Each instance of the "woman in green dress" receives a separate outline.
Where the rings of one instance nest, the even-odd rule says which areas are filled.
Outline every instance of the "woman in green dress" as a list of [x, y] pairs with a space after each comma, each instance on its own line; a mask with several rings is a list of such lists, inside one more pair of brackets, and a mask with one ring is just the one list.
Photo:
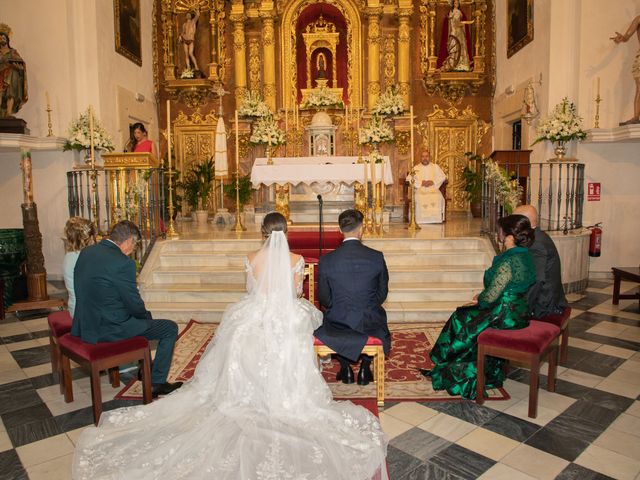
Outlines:
[[[434, 390], [445, 390], [452, 395], [460, 395], [464, 398], [474, 399], [476, 395], [477, 355], [477, 336], [487, 328], [504, 329], [519, 329], [529, 326], [529, 308], [526, 293], [536, 280], [535, 268], [527, 247], [533, 243], [534, 233], [527, 218], [522, 215], [510, 215], [499, 220], [500, 238], [504, 245], [504, 252], [494, 257], [492, 265], [484, 274], [484, 289], [474, 300], [472, 304], [457, 308], [445, 325], [430, 355], [435, 365], [432, 370], [421, 370], [425, 376], [431, 377]], [[504, 376], [502, 368], [503, 360], [492, 357], [487, 357], [485, 369], [487, 389], [502, 387]]]

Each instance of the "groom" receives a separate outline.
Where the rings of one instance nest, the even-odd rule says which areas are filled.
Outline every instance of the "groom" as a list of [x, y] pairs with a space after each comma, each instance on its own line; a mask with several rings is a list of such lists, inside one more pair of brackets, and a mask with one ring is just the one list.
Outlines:
[[348, 384], [354, 382], [354, 374], [348, 362], [356, 362], [361, 357], [362, 361], [357, 380], [359, 385], [366, 385], [374, 379], [370, 368], [372, 357], [360, 354], [369, 336], [376, 337], [382, 341], [385, 355], [390, 351], [391, 338], [387, 323], [386, 313], [382, 306], [388, 294], [388, 273], [383, 254], [365, 246], [361, 242], [363, 231], [363, 214], [356, 210], [346, 210], [339, 215], [339, 227], [345, 238], [342, 245], [338, 249], [323, 256], [319, 259], [318, 292], [320, 304], [325, 308], [323, 324], [313, 334], [326, 345], [336, 352], [341, 366], [336, 379]]

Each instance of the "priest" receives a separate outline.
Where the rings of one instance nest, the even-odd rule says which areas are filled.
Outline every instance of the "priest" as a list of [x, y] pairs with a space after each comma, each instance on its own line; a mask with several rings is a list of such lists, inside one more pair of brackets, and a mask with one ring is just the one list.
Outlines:
[[[433, 223], [440, 223], [444, 222], [445, 216], [445, 199], [439, 189], [446, 180], [446, 176], [440, 167], [431, 161], [431, 156], [428, 149], [423, 149], [421, 156], [421, 163], [414, 167], [415, 171], [416, 206], [415, 210], [416, 222], [420, 224]], [[408, 174], [407, 181], [410, 181], [412, 175]]]

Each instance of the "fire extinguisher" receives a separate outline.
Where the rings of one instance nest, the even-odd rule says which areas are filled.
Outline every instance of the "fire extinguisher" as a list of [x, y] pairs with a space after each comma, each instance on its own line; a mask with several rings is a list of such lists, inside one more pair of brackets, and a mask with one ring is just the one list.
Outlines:
[[601, 225], [603, 224], [599, 222], [592, 226], [586, 227], [591, 230], [590, 236], [589, 251], [589, 256], [594, 257], [599, 257], [601, 254], [602, 230]]

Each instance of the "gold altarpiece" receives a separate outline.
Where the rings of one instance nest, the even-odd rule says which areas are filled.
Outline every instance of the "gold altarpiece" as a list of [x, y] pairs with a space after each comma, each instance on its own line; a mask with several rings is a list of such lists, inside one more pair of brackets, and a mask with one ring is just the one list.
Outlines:
[[[468, 22], [471, 68], [467, 71], [448, 71], [440, 66], [438, 56], [444, 42], [443, 27], [451, 10], [448, 0], [230, 0], [157, 0], [154, 4], [154, 68], [157, 94], [161, 105], [170, 98], [178, 169], [183, 173], [191, 164], [208, 158], [213, 150], [216, 114], [221, 104], [228, 135], [233, 134], [233, 114], [247, 90], [259, 92], [274, 114], [281, 129], [288, 115], [289, 144], [279, 149], [280, 155], [295, 155], [308, 150], [304, 136], [292, 131], [294, 107], [298, 112], [301, 130], [309, 124], [315, 111], [300, 109], [306, 87], [314, 88], [310, 66], [314, 49], [325, 47], [331, 54], [330, 87], [340, 88], [353, 116], [344, 122], [344, 110], [328, 110], [337, 128], [336, 145], [338, 155], [357, 155], [355, 117], [359, 115], [362, 128], [378, 96], [386, 87], [397, 86], [407, 105], [413, 105], [416, 125], [415, 159], [409, 158], [409, 118], [407, 113], [394, 119], [395, 143], [383, 146], [383, 154], [390, 156], [395, 185], [387, 191], [387, 205], [400, 205], [403, 201], [401, 181], [419, 156], [421, 142], [431, 148], [433, 158], [449, 175], [447, 208], [456, 211], [467, 209], [460, 186], [460, 176], [465, 164], [464, 151], [488, 153], [490, 148], [482, 139], [490, 127], [486, 122], [491, 118], [491, 99], [495, 85], [495, 8], [493, 0], [460, 0], [460, 8]], [[186, 12], [200, 10], [196, 48], [202, 78], [190, 79], [180, 78], [183, 53], [178, 38]], [[264, 155], [262, 147], [253, 147], [248, 143], [251, 127], [250, 122], [240, 122], [240, 171], [247, 174], [255, 158]], [[343, 22], [333, 32], [305, 28], [330, 11]], [[235, 156], [232, 140], [228, 145], [230, 160]], [[267, 197], [261, 194], [254, 196], [254, 202]], [[338, 56], [345, 68], [337, 69]], [[302, 33], [317, 34], [308, 37], [306, 43]], [[308, 14], [315, 7], [318, 16]], [[339, 30], [340, 36], [326, 35]]]

